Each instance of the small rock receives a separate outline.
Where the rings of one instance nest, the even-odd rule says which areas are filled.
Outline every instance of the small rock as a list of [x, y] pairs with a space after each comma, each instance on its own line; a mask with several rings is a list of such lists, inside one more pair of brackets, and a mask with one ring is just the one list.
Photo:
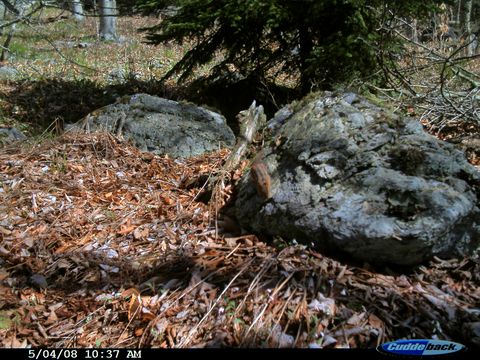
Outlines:
[[285, 106], [276, 112], [273, 119], [269, 120], [267, 124], [268, 129], [272, 130], [274, 132], [284, 124], [286, 120], [288, 120], [294, 113], [289, 106]]
[[14, 80], [18, 77], [19, 73], [18, 70], [12, 67], [7, 66], [3, 66], [1, 67], [0, 68], [0, 80]]
[[29, 279], [32, 285], [37, 288], [40, 289], [46, 289], [48, 286], [47, 280], [46, 279], [43, 275], [39, 274], [33, 274]]
[[14, 141], [27, 139], [26, 138], [26, 136], [14, 127], [3, 127], [5, 128], [0, 128], [0, 144], [8, 144]]

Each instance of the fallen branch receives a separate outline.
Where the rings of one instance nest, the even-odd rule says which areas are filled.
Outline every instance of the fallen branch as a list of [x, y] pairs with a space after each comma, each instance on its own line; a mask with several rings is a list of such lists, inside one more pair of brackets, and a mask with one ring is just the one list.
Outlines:
[[[253, 139], [258, 131], [266, 122], [266, 118], [263, 107], [262, 105], [256, 106], [256, 102], [254, 100], [249, 108], [249, 109], [242, 111], [236, 116], [240, 123], [240, 133], [237, 139], [237, 143], [219, 173], [219, 176], [213, 177], [211, 181], [212, 194], [211, 203], [219, 205], [218, 199], [221, 199], [220, 195], [225, 188], [225, 185], [229, 180], [231, 172], [235, 170], [239, 165]], [[218, 206], [215, 207], [218, 211]]]
[[240, 123], [240, 133], [235, 146], [231, 154], [228, 158], [224, 166], [224, 170], [231, 171], [235, 169], [239, 164], [247, 149], [249, 144], [251, 144], [257, 131], [266, 123], [266, 118], [262, 104], [256, 107], [256, 103], [254, 100], [249, 109], [242, 111], [236, 116]]

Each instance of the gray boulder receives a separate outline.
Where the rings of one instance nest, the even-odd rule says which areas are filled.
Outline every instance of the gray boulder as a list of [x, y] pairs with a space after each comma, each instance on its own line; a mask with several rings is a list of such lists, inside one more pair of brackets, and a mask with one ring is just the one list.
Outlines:
[[81, 120], [79, 125], [91, 131], [105, 130], [133, 141], [134, 144], [142, 150], [160, 154], [167, 154], [177, 158], [182, 158], [199, 155], [225, 147], [232, 147], [235, 143], [235, 137], [231, 129], [227, 126], [225, 118], [219, 114], [189, 103], [181, 103], [145, 94], [139, 94], [124, 97], [115, 103], [95, 111]]
[[0, 128], [0, 145], [4, 145], [9, 144], [15, 141], [21, 140], [25, 140], [27, 137], [22, 133], [20, 131], [13, 127], [3, 127], [5, 128]]
[[0, 80], [14, 80], [18, 79], [20, 75], [18, 70], [12, 67], [6, 66], [0, 66]]
[[480, 238], [480, 212], [479, 207], [480, 173], [467, 162], [463, 153], [450, 144], [441, 141], [425, 132], [416, 120], [395, 115], [352, 93], [342, 94], [324, 93], [280, 112], [269, 124], [274, 131], [271, 144], [264, 149], [263, 161], [270, 175], [271, 198], [265, 200], [253, 182], [258, 176], [243, 176], [236, 203], [236, 215], [242, 226], [256, 232], [277, 236], [325, 249], [348, 254], [363, 261], [407, 265], [418, 264], [434, 256], [447, 257], [470, 254], [478, 250]]

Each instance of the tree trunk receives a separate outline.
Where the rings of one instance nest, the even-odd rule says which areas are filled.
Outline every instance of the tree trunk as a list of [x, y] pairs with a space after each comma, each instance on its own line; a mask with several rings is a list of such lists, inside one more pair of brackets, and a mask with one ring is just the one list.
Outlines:
[[475, 36], [472, 32], [472, 21], [471, 17], [472, 13], [472, 0], [466, 0], [464, 6], [464, 22], [463, 26], [464, 40], [468, 43], [467, 48], [467, 55], [470, 56], [474, 55], [475, 51], [476, 44], [476, 40]]
[[462, 11], [461, 12], [462, 6], [462, 0], [458, 0], [457, 13], [456, 12], [455, 24], [457, 27], [458, 30], [461, 23]]
[[9, 49], [10, 43], [16, 30], [16, 25], [18, 24], [12, 24], [10, 30], [2, 47], [0, 57], [0, 62], [4, 62], [8, 60], [10, 54], [10, 50]]
[[117, 41], [116, 26], [116, 0], [99, 0], [100, 20], [100, 24], [99, 35], [101, 40], [112, 41]]
[[412, 18], [410, 22], [410, 37], [412, 41], [418, 43], [419, 40], [418, 35], [418, 31], [417, 20], [416, 18]]
[[[18, 15], [19, 15], [20, 11], [16, 8], [16, 3], [12, 4], [9, 0], [0, 0], [2, 4], [2, 10], [4, 13], [5, 16], [9, 11], [11, 14]], [[22, 8], [22, 6], [18, 7], [21, 8]]]
[[[5, 6], [2, 1], [1, 3], [0, 1], [0, 21], [3, 21], [5, 19], [6, 11], [7, 11]], [[0, 36], [2, 32], [2, 29], [0, 29]]]
[[72, 0], [71, 5], [71, 10], [73, 14], [75, 21], [79, 22], [83, 22], [85, 19], [83, 8], [83, 6], [80, 0]]
[[[16, 2], [12, 4], [9, 0], [1, 0], [2, 6], [2, 18], [9, 18], [13, 16], [20, 18], [23, 14], [25, 7], [23, 6], [16, 7]], [[4, 61], [8, 60], [10, 53], [9, 47], [12, 39], [15, 33], [17, 24], [15, 23], [10, 26], [9, 31], [4, 42], [0, 48], [1, 51], [0, 56], [0, 62], [4, 62]], [[3, 29], [4, 28], [0, 29], [0, 33], [3, 34]]]

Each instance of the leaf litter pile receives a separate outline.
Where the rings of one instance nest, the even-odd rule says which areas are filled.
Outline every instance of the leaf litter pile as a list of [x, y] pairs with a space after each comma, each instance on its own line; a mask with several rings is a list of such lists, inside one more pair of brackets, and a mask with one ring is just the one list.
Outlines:
[[[226, 150], [195, 158], [180, 161], [143, 152], [107, 134], [73, 135], [64, 136], [35, 145], [3, 148], [0, 153], [0, 337], [1, 347], [223, 347], [288, 347], [365, 348], [401, 338], [433, 338], [457, 341], [469, 346], [480, 346], [480, 265], [478, 259], [435, 260], [407, 275], [348, 265], [300, 245], [269, 245], [251, 233], [232, 237], [218, 228], [213, 207], [195, 200], [203, 189], [199, 177], [215, 176], [228, 155]], [[224, 199], [232, 195], [234, 185], [224, 187]], [[232, 177], [238, 179], [240, 171]]]

